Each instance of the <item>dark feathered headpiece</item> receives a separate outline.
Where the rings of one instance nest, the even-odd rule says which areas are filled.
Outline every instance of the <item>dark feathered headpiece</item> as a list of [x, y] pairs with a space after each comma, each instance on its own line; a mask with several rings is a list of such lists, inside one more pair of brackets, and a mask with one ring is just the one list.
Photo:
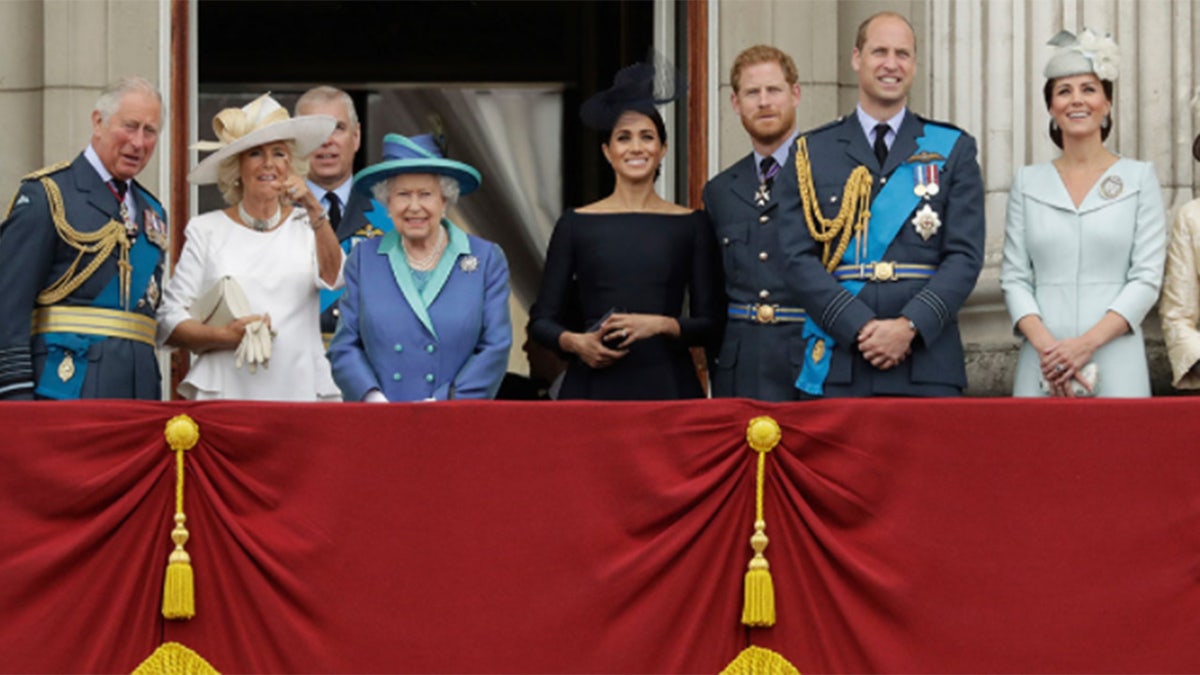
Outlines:
[[583, 122], [590, 128], [601, 131], [612, 129], [621, 114], [628, 110], [645, 111], [683, 98], [686, 91], [686, 79], [679, 74], [666, 58], [651, 50], [646, 62], [638, 63], [623, 68], [615, 74], [613, 86], [589, 98], [581, 107], [580, 114]]

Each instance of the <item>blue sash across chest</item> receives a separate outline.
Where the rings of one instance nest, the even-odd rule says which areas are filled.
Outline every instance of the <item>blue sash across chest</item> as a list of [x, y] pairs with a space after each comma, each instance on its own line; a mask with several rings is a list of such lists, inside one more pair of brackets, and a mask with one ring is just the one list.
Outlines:
[[[872, 201], [870, 222], [865, 249], [865, 259], [854, 259], [863, 247], [850, 245], [841, 259], [844, 264], [872, 263], [881, 261], [886, 251], [904, 226], [922, 198], [915, 193], [912, 184], [896, 179], [887, 182]], [[795, 386], [805, 393], [816, 396], [823, 395], [823, 386], [829, 372], [835, 340], [814, 322], [810, 320], [805, 323], [804, 334], [806, 344], [804, 364]], [[962, 131], [926, 122], [922, 136], [917, 139], [916, 157], [932, 155], [941, 158], [931, 162], [919, 162], [936, 166], [941, 171]], [[842, 287], [856, 296], [867, 282], [858, 278], [839, 280]], [[893, 176], [900, 175], [918, 163], [907, 161], [893, 172]]]

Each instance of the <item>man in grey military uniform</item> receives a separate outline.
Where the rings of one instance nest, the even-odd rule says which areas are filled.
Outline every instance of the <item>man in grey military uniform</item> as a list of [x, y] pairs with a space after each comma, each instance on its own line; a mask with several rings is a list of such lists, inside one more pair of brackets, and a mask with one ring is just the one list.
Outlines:
[[160, 93], [142, 77], [124, 77], [103, 90], [91, 115], [93, 132], [90, 144], [73, 162], [63, 162], [29, 174], [23, 180], [0, 228], [0, 383], [0, 399], [161, 398], [160, 374], [155, 349], [155, 309], [160, 298], [161, 264], [168, 238], [166, 213], [159, 201], [134, 179], [150, 161], [161, 130], [162, 108]]
[[907, 109], [907, 98], [916, 69], [916, 38], [909, 21], [899, 14], [884, 11], [865, 20], [859, 29], [851, 61], [859, 80], [858, 107], [851, 115], [798, 136], [792, 160], [801, 197], [786, 214], [788, 224], [779, 231], [786, 256], [786, 279], [807, 310], [805, 362], [797, 386], [808, 396], [960, 396], [967, 383], [957, 314], [975, 285], [982, 263], [985, 234], [983, 187], [974, 138], [954, 126], [921, 118]]
[[797, 70], [792, 57], [773, 46], [757, 45], [740, 52], [731, 67], [731, 104], [751, 138], [752, 152], [710, 180], [703, 190], [703, 201], [711, 219], [722, 254], [727, 301], [727, 322], [721, 347], [712, 369], [713, 396], [751, 398], [770, 401], [793, 401], [798, 395], [794, 385], [802, 364], [804, 344], [802, 334], [804, 315], [794, 291], [784, 283], [779, 247], [780, 205], [797, 188], [780, 180], [796, 132], [795, 111], [801, 97]]
[[[294, 112], [295, 116], [319, 114], [333, 116], [338, 124], [328, 139], [309, 156], [308, 187], [325, 209], [344, 252], [348, 255], [354, 243], [364, 238], [381, 236], [391, 229], [390, 221], [383, 213], [373, 214], [371, 200], [352, 189], [354, 160], [361, 143], [361, 127], [353, 100], [345, 91], [329, 86], [319, 86], [306, 91], [297, 101]], [[337, 300], [343, 291], [339, 291], [321, 291], [321, 331], [327, 345], [336, 327], [338, 315]]]

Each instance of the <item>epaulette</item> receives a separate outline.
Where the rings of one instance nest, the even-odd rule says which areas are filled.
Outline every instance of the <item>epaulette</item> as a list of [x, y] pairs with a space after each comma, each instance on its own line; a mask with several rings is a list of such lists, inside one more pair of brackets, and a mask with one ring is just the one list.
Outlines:
[[845, 121], [846, 117], [843, 116], [819, 126], [801, 133], [797, 136], [809, 136], [828, 130], [841, 124]]
[[945, 121], [929, 119], [917, 114], [913, 113], [915, 117], [925, 125], [929, 125], [938, 126], [958, 131], [962, 133], [967, 134], [965, 130], [955, 125]]
[[65, 160], [37, 170], [22, 177], [21, 181], [36, 180], [58, 172], [70, 167], [72, 162]]

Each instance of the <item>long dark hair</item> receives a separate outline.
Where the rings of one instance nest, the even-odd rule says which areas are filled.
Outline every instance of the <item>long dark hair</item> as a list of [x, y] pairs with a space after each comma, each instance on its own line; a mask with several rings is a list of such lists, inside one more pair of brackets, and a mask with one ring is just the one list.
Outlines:
[[[1113, 121], [1111, 117], [1111, 104], [1113, 100], [1114, 85], [1112, 80], [1100, 79], [1102, 89], [1110, 105], [1110, 111], [1101, 126], [1101, 138], [1102, 142], [1106, 140], [1110, 134], [1113, 127]], [[1049, 137], [1059, 149], [1063, 148], [1061, 129], [1057, 126], [1053, 118], [1049, 121]], [[1043, 91], [1045, 103], [1048, 111], [1050, 109], [1053, 96], [1053, 89], [1055, 84], [1060, 78], [1049, 79], [1045, 84]]]

